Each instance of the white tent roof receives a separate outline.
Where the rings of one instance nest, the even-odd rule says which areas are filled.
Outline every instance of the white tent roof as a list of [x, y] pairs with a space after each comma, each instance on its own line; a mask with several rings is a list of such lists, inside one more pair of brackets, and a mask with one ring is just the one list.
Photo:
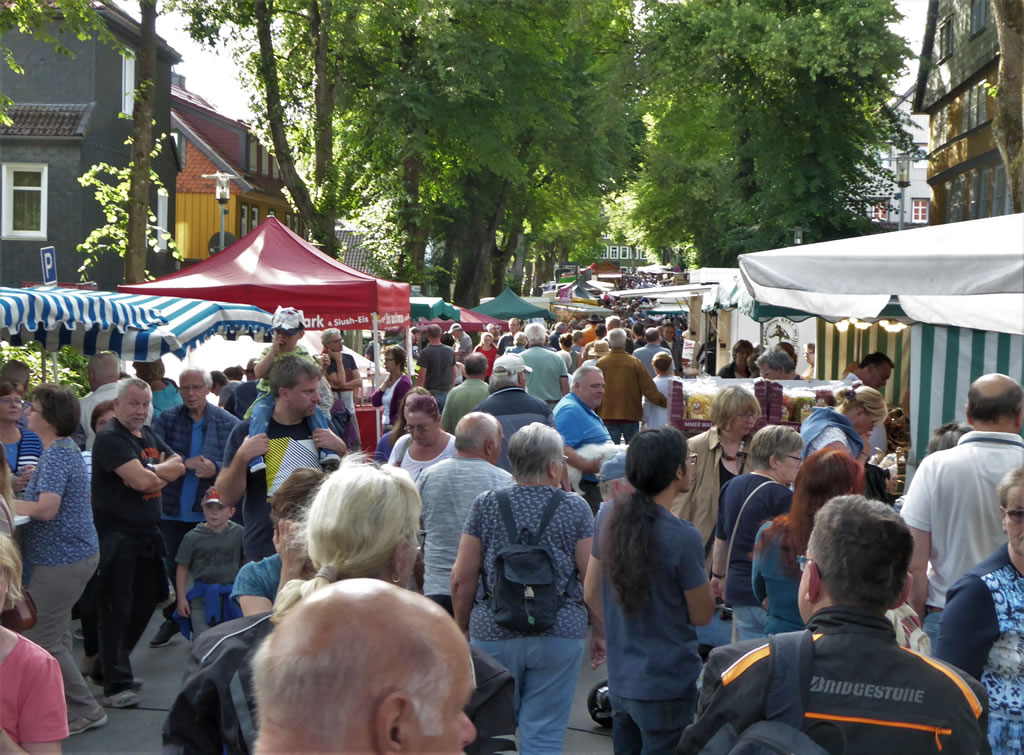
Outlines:
[[739, 256], [739, 267], [748, 290], [758, 302], [800, 310], [827, 317], [876, 318], [894, 296], [908, 317], [919, 322], [1024, 335], [1024, 214], [1005, 216], [834, 241]]

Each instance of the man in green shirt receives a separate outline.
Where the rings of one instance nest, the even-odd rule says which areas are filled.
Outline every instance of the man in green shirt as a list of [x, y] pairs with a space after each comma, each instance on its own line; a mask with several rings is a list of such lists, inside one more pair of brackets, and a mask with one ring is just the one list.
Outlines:
[[467, 414], [473, 411], [477, 405], [489, 396], [489, 390], [486, 381], [486, 374], [488, 366], [487, 358], [483, 354], [475, 353], [466, 358], [464, 364], [466, 378], [463, 383], [457, 386], [450, 391], [445, 402], [442, 415], [442, 427], [446, 432], [453, 433], [459, 421]]

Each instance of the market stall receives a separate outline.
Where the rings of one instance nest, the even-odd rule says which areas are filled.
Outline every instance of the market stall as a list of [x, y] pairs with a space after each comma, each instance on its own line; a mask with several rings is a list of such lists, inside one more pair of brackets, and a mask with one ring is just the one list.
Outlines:
[[475, 307], [472, 311], [503, 320], [514, 318], [522, 320], [529, 320], [537, 318], [543, 318], [550, 321], [556, 318], [549, 310], [532, 305], [516, 294], [509, 288], [505, 288], [501, 294], [487, 302]]
[[484, 331], [490, 324], [498, 324], [504, 331], [508, 331], [506, 321], [454, 305], [452, 305], [458, 314], [458, 318], [450, 318], [446, 320], [438, 318], [420, 320], [416, 323], [421, 329], [430, 324], [436, 324], [444, 330], [450, 328], [453, 320], [459, 321], [465, 333], [478, 333]]
[[461, 309], [445, 301], [439, 297], [410, 297], [410, 317], [414, 320], [436, 320], [461, 321]]

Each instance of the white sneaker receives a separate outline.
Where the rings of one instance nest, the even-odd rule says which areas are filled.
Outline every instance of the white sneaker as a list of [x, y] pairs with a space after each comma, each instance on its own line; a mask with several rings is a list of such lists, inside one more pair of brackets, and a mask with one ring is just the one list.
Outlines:
[[136, 692], [131, 689], [126, 689], [109, 696], [102, 696], [99, 701], [104, 707], [121, 708], [137, 707], [139, 703], [139, 698]]

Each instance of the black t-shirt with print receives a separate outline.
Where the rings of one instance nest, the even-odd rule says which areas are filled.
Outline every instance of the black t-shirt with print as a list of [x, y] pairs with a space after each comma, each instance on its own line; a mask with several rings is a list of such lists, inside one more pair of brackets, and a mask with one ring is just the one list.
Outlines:
[[96, 437], [92, 457], [92, 499], [95, 524], [100, 537], [111, 531], [130, 533], [148, 531], [157, 525], [161, 517], [161, 491], [145, 494], [130, 488], [114, 470], [136, 458], [144, 465], [159, 463], [161, 453], [170, 456], [175, 453], [148, 425], [141, 428], [141, 437], [133, 435], [115, 417]]
[[[256, 560], [274, 555], [273, 528], [270, 518], [270, 496], [283, 484], [294, 470], [301, 467], [320, 469], [319, 455], [312, 442], [312, 431], [307, 420], [294, 425], [283, 425], [270, 418], [267, 432], [271, 448], [265, 456], [266, 469], [258, 472], [247, 471], [244, 497], [241, 504], [243, 524], [245, 528], [244, 545], [244, 555], [247, 560]], [[250, 421], [246, 420], [236, 425], [228, 439], [223, 464], [226, 468], [230, 465], [237, 451], [249, 434]]]

